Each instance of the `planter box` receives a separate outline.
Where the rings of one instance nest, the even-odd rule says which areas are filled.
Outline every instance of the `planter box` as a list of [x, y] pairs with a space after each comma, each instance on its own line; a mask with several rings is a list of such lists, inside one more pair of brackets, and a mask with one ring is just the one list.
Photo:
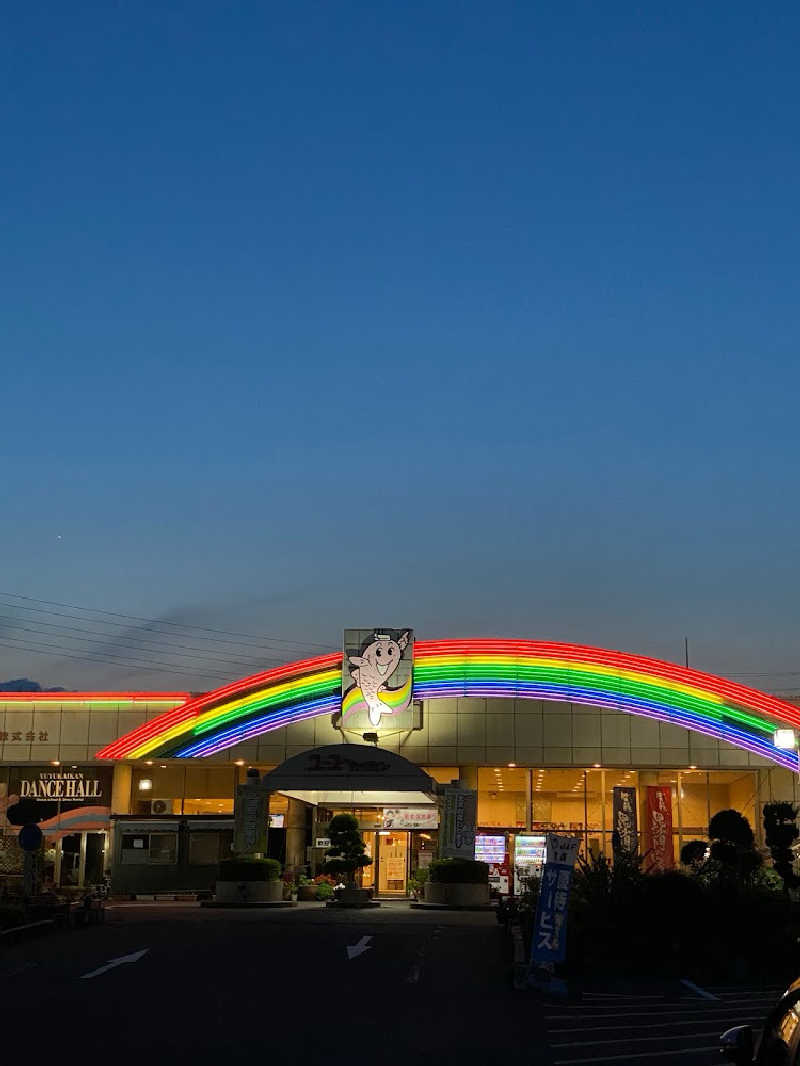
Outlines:
[[297, 891], [297, 901], [315, 901], [317, 898], [317, 885], [299, 885]]
[[424, 887], [424, 902], [429, 903], [457, 907], [467, 907], [489, 905], [489, 884], [463, 884], [457, 883], [451, 884], [432, 882], [427, 882]]
[[347, 887], [345, 888], [336, 890], [334, 894], [334, 899], [330, 902], [337, 906], [344, 907], [366, 907], [372, 904], [372, 896], [373, 892], [372, 888], [357, 888]]
[[270, 881], [216, 881], [215, 898], [218, 903], [267, 902], [277, 902], [283, 900], [283, 882], [279, 880]]

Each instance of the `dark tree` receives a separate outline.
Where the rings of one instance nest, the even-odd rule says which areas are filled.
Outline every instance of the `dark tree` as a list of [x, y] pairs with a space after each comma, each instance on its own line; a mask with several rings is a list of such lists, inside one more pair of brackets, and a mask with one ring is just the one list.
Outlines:
[[358, 821], [353, 815], [347, 814], [334, 815], [329, 825], [327, 832], [331, 842], [330, 848], [326, 851], [327, 859], [323, 868], [326, 873], [346, 875], [349, 885], [356, 886], [356, 871], [372, 863], [372, 859], [365, 854], [366, 849], [358, 827]]
[[765, 832], [765, 841], [771, 852], [774, 868], [784, 881], [784, 887], [786, 891], [797, 886], [800, 882], [800, 878], [794, 873], [793, 865], [795, 856], [792, 846], [800, 834], [796, 822], [798, 814], [798, 808], [788, 801], [767, 803], [763, 808], [763, 821]]
[[708, 850], [708, 845], [705, 841], [695, 840], [686, 843], [682, 848], [680, 854], [680, 860], [683, 865], [697, 869], [705, 860], [706, 854]]
[[709, 826], [709, 836], [712, 840], [710, 858], [720, 863], [723, 870], [729, 875], [735, 875], [740, 881], [748, 878], [763, 862], [762, 857], [755, 847], [755, 838], [748, 821], [739, 811], [728, 809], [719, 812], [712, 817]]

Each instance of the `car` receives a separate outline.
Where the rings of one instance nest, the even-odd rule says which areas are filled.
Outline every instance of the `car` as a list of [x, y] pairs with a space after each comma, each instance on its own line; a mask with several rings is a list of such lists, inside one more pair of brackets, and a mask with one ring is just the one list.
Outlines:
[[723, 1033], [720, 1038], [720, 1050], [724, 1058], [736, 1066], [800, 1066], [800, 978], [790, 986], [767, 1016], [759, 1037], [750, 1025], [736, 1026]]

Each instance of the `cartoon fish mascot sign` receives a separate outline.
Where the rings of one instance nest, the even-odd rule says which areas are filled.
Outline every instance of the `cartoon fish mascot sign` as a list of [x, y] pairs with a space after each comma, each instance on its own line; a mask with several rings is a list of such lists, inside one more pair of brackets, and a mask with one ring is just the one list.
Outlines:
[[347, 668], [354, 684], [344, 693], [342, 711], [345, 719], [359, 710], [366, 710], [371, 724], [378, 727], [383, 715], [397, 714], [410, 706], [412, 679], [410, 669], [406, 679], [396, 687], [390, 687], [390, 679], [395, 675], [409, 645], [411, 630], [406, 630], [396, 639], [387, 633], [376, 631], [363, 647], [359, 655], [347, 655]]

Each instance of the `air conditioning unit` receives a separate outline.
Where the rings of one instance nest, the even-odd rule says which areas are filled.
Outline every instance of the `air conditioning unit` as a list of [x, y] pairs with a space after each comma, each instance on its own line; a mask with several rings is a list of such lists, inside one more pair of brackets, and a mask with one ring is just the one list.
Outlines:
[[150, 810], [151, 814], [157, 815], [172, 814], [173, 812], [173, 801], [170, 799], [151, 799]]

